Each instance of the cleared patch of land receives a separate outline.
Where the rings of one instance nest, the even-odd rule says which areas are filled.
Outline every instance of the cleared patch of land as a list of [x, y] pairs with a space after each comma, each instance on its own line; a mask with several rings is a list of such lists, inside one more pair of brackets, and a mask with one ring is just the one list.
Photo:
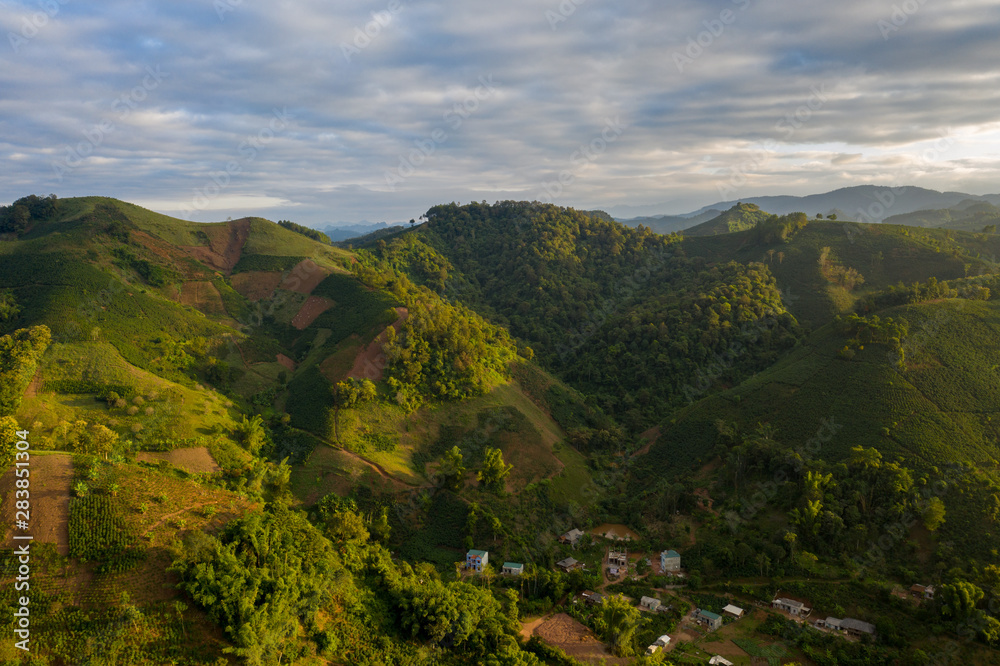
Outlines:
[[11, 529], [17, 519], [15, 505], [15, 468], [8, 469], [0, 479], [0, 493], [3, 497], [2, 512], [4, 528], [7, 532], [4, 542], [6, 549], [15, 545], [13, 534], [31, 534], [35, 543], [54, 543], [60, 555], [67, 555], [69, 551], [68, 516], [70, 491], [73, 477], [72, 456], [68, 454], [47, 454], [43, 455], [32, 455], [30, 459], [30, 515], [29, 519], [30, 531]]
[[252, 302], [263, 300], [271, 297], [278, 286], [281, 282], [283, 274], [279, 271], [250, 271], [238, 273], [230, 278], [233, 289]]
[[186, 246], [182, 249], [199, 261], [217, 270], [229, 273], [240, 259], [244, 245], [249, 237], [251, 223], [249, 219], [242, 219], [229, 222], [225, 225], [206, 225], [203, 229], [209, 240], [209, 246]]
[[226, 311], [221, 296], [216, 288], [210, 281], [189, 281], [183, 283], [177, 299], [181, 304], [191, 306], [206, 314], [219, 315], [225, 315]]
[[303, 330], [309, 326], [321, 314], [330, 308], [334, 306], [334, 302], [325, 298], [314, 296], [310, 296], [305, 302], [291, 321], [292, 326], [299, 330]]
[[[366, 378], [372, 381], [378, 381], [382, 379], [385, 362], [382, 348], [388, 336], [388, 328], [359, 352], [349, 373], [349, 377], [360, 379]], [[398, 306], [395, 310], [397, 314], [397, 319], [391, 326], [398, 334], [408, 315], [408, 308]]]
[[613, 656], [606, 646], [597, 639], [589, 629], [567, 614], [563, 613], [558, 613], [545, 620], [534, 628], [534, 634], [547, 643], [563, 650], [570, 656], [576, 659], [592, 663], [625, 664], [628, 660]]
[[305, 295], [309, 295], [331, 272], [319, 266], [309, 258], [296, 265], [282, 281], [280, 288]]
[[194, 447], [177, 449], [165, 452], [141, 452], [137, 454], [137, 460], [145, 462], [156, 462], [165, 460], [173, 466], [191, 473], [213, 473], [222, 470], [206, 447]]

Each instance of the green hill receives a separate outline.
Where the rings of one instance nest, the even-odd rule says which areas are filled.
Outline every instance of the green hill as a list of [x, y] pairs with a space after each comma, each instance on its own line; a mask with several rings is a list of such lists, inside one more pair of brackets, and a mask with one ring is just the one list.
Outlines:
[[738, 203], [728, 210], [709, 220], [684, 229], [683, 233], [685, 237], [704, 236], [710, 236], [748, 230], [767, 219], [768, 214], [760, 209], [756, 204], [750, 204]]
[[1000, 208], [987, 202], [972, 200], [967, 200], [945, 209], [929, 210], [922, 210], [900, 215], [895, 215], [885, 219], [883, 223], [922, 227], [933, 227], [974, 232], [982, 232], [984, 228], [992, 226], [992, 233], [995, 233], [997, 224], [1000, 219]]

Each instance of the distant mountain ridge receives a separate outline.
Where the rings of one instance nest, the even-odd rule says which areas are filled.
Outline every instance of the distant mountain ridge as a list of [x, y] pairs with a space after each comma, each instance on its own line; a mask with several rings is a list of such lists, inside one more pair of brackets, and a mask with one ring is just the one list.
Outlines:
[[[636, 226], [640, 223], [649, 226], [660, 233], [667, 233], [690, 227], [707, 220], [695, 218], [711, 211], [719, 212], [728, 210], [738, 203], [751, 203], [770, 213], [781, 215], [796, 212], [804, 212], [811, 217], [818, 213], [826, 216], [830, 213], [838, 214], [838, 218], [863, 222], [880, 222], [891, 216], [897, 216], [923, 210], [938, 210], [954, 207], [966, 201], [984, 202], [1000, 207], [1000, 194], [976, 195], [958, 192], [944, 192], [913, 186], [893, 187], [870, 185], [862, 185], [843, 188], [824, 193], [804, 196], [770, 196], [748, 197], [737, 200], [713, 203], [686, 214], [655, 216], [627, 219], [615, 218], [628, 226]], [[671, 227], [668, 231], [662, 231], [649, 223], [655, 220], [663, 220], [658, 226]]]

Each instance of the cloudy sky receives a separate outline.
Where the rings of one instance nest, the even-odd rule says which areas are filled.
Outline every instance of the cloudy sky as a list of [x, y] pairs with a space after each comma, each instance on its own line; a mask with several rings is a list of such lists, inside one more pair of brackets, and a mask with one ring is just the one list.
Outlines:
[[811, 194], [854, 184], [908, 184], [982, 194], [1000, 190], [1000, 1], [806, 0], [506, 0], [502, 3], [398, 0], [340, 2], [293, 0], [0, 0], [0, 202], [31, 193], [112, 196], [189, 219], [215, 220], [251, 214], [321, 226], [333, 221], [406, 220], [443, 201], [524, 199], [608, 210], [616, 214], [688, 211], [719, 200], [770, 194]]

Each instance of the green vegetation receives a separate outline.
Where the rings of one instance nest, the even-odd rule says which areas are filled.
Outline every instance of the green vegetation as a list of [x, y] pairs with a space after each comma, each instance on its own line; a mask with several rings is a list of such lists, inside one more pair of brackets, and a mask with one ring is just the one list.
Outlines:
[[757, 205], [738, 203], [729, 210], [714, 218], [683, 230], [683, 235], [687, 237], [700, 236], [708, 236], [729, 233], [751, 229], [763, 222], [769, 217], [767, 213], [760, 210]]
[[115, 573], [134, 568], [145, 554], [138, 541], [138, 537], [123, 518], [121, 505], [115, 497], [90, 494], [70, 499], [69, 522], [69, 555], [85, 562], [97, 562], [99, 573]]
[[0, 337], [0, 415], [12, 415], [21, 404], [22, 397], [34, 375], [40, 358], [50, 344], [51, 336], [49, 329], [45, 326], [36, 326], [31, 328], [19, 330], [11, 334]]

